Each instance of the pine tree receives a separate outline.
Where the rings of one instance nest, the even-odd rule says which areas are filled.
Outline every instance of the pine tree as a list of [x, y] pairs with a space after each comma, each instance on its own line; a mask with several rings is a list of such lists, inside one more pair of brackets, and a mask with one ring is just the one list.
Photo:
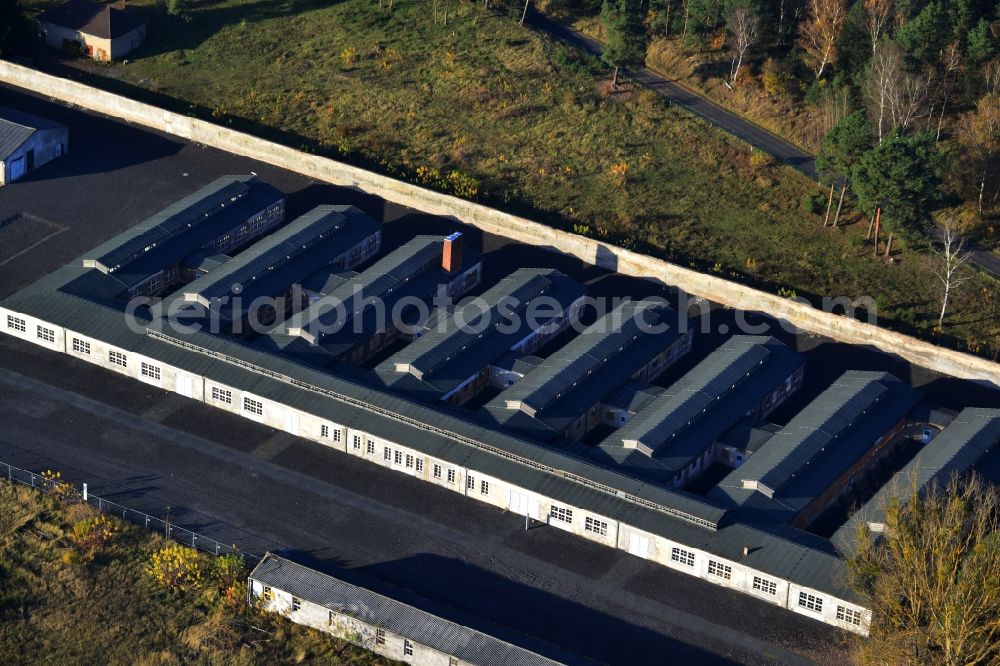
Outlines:
[[641, 0], [605, 0], [601, 12], [601, 20], [607, 35], [602, 57], [605, 63], [614, 68], [613, 87], [617, 87], [620, 67], [637, 67], [644, 63], [646, 51], [646, 32], [642, 20], [643, 16]]

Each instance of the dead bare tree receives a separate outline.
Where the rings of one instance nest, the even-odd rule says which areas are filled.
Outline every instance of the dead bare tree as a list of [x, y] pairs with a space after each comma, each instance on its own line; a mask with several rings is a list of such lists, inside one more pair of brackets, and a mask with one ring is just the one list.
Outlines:
[[866, 25], [870, 38], [873, 54], [874, 55], [879, 43], [880, 38], [884, 35], [888, 28], [889, 23], [893, 15], [893, 0], [865, 0], [864, 5], [866, 17]]
[[730, 12], [727, 24], [733, 56], [732, 55], [730, 77], [726, 84], [731, 91], [734, 87], [737, 81], [745, 54], [758, 41], [760, 21], [756, 13], [746, 6], [738, 6]]
[[970, 279], [970, 275], [959, 273], [963, 266], [967, 264], [971, 256], [970, 252], [965, 249], [966, 239], [955, 231], [954, 224], [950, 221], [946, 221], [940, 229], [941, 249], [934, 249], [934, 252], [942, 259], [940, 269], [935, 272], [942, 284], [943, 290], [942, 305], [938, 321], [938, 328], [942, 327], [952, 295], [959, 286]]
[[928, 100], [930, 96], [930, 77], [922, 74], [911, 74], [901, 70], [894, 78], [890, 79], [888, 100], [891, 120], [891, 128], [909, 129], [921, 119], [928, 116]]
[[817, 80], [822, 77], [824, 70], [837, 56], [836, 46], [847, 15], [846, 0], [809, 0], [809, 14], [800, 27], [800, 45], [804, 52], [804, 61], [815, 71]]
[[523, 26], [528, 12], [530, 0], [525, 0], [523, 11], [520, 19], [519, 24]]

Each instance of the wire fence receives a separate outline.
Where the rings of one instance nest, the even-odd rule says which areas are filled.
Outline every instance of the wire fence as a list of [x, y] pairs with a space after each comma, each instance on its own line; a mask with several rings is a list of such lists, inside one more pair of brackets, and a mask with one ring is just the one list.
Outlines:
[[161, 534], [184, 545], [215, 555], [235, 554], [243, 558], [252, 569], [252, 564], [259, 561], [260, 557], [238, 549], [233, 545], [226, 544], [171, 523], [168, 515], [166, 520], [116, 503], [90, 493], [86, 493], [59, 479], [25, 470], [0, 462], [0, 473], [6, 468], [6, 477], [10, 482], [22, 484], [56, 496], [65, 503], [74, 503], [85, 502], [97, 509], [100, 513], [117, 517], [124, 521]]

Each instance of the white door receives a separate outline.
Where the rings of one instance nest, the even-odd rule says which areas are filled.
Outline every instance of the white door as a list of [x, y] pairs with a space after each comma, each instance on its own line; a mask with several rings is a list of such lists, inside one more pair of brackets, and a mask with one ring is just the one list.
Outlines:
[[192, 397], [193, 393], [193, 383], [191, 377], [179, 373], [176, 378], [176, 392], [186, 397]]
[[6, 181], [11, 182], [15, 181], [24, 175], [24, 167], [25, 165], [23, 157], [19, 157], [12, 160], [7, 163], [7, 174]]
[[295, 412], [287, 411], [284, 415], [284, 430], [289, 433], [298, 436], [299, 434], [299, 415]]
[[520, 515], [527, 515], [529, 510], [529, 505], [528, 496], [511, 489], [510, 494], [509, 508], [513, 512]]
[[649, 541], [647, 537], [634, 533], [630, 533], [629, 546], [629, 553], [641, 557], [646, 558], [648, 557]]

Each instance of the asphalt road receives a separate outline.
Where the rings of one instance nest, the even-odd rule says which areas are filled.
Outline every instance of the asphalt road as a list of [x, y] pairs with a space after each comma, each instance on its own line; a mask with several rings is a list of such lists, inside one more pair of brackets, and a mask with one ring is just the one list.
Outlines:
[[[646, 67], [622, 69], [625, 75], [687, 110], [700, 116], [714, 125], [787, 163], [813, 179], [817, 176], [814, 156], [802, 150], [780, 137], [741, 117], [726, 110], [705, 97], [674, 81]], [[560, 22], [554, 20], [538, 12], [531, 12], [527, 21], [533, 26], [559, 39], [567, 42], [595, 56], [600, 56], [603, 49], [602, 43]]]
[[[699, 93], [646, 67], [634, 69], [622, 69], [625, 75], [674, 103], [701, 117], [727, 132], [776, 157], [813, 179], [817, 178], [815, 156], [798, 148], [784, 139], [725, 109]], [[540, 30], [596, 56], [600, 56], [603, 48], [602, 43], [562, 23], [537, 12], [530, 12], [528, 22]], [[968, 243], [969, 263], [1000, 280], [1000, 257], [972, 243]]]

